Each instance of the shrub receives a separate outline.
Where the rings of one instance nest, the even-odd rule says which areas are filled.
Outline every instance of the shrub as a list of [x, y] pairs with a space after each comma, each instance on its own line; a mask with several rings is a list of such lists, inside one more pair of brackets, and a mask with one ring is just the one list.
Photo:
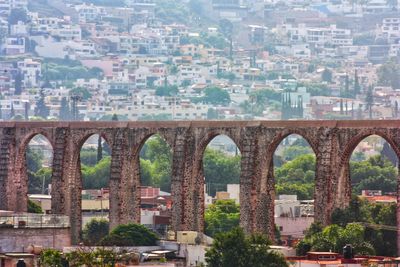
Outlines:
[[120, 225], [114, 229], [106, 236], [101, 240], [100, 244], [106, 246], [151, 246], [156, 245], [156, 242], [158, 239], [157, 235], [149, 230], [144, 225], [134, 224], [130, 224]]

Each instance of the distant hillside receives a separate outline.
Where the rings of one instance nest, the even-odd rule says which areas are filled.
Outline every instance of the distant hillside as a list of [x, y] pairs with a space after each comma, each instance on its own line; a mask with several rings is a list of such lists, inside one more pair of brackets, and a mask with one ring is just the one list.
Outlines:
[[28, 7], [29, 11], [39, 13], [39, 15], [46, 16], [55, 17], [53, 16], [60, 17], [61, 17], [65, 14], [48, 3], [49, 2], [51, 1], [46, 0], [30, 0], [28, 3]]

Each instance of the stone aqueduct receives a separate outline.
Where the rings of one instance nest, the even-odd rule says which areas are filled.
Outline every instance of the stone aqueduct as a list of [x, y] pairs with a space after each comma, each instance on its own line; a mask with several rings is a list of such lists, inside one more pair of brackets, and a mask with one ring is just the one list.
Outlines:
[[[399, 158], [400, 155], [400, 120], [358, 121], [206, 121], [158, 122], [0, 122], [0, 209], [21, 212], [27, 211], [27, 181], [25, 153], [29, 141], [36, 135], [40, 134], [46, 137], [53, 147], [52, 202], [52, 213], [57, 214], [65, 214], [70, 216], [72, 238], [73, 242], [78, 242], [81, 225], [81, 195], [82, 181], [80, 169], [80, 148], [92, 134], [100, 134], [111, 148], [110, 195], [110, 218], [111, 226], [129, 222], [138, 222], [140, 218], [140, 192], [139, 153], [142, 146], [149, 137], [155, 134], [162, 136], [173, 150], [171, 190], [173, 202], [173, 209], [171, 223], [174, 230], [195, 230], [202, 231], [204, 224], [204, 182], [202, 166], [203, 153], [208, 143], [217, 135], [226, 135], [235, 142], [241, 153], [240, 200], [240, 224], [247, 232], [258, 231], [272, 235], [274, 227], [274, 199], [273, 154], [280, 142], [290, 134], [298, 134], [308, 141], [316, 155], [315, 200], [315, 220], [328, 225], [331, 213], [335, 208], [346, 206], [350, 199], [351, 191], [349, 172], [349, 159], [354, 149], [362, 139], [370, 135], [379, 135], [390, 144]], [[396, 217], [400, 226], [400, 207]]]

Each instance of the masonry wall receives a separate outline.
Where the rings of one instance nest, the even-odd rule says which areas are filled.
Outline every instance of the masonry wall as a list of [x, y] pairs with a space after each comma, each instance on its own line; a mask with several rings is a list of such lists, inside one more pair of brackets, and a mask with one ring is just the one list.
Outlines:
[[71, 246], [71, 233], [69, 228], [39, 228], [41, 229], [33, 228], [0, 228], [0, 253], [15, 252], [27, 252], [28, 245], [34, 245], [41, 246], [45, 248], [53, 248], [61, 249], [65, 246]]
[[[187, 230], [204, 231], [204, 176], [202, 160], [206, 146], [216, 135], [227, 135], [235, 142], [241, 153], [240, 202], [241, 200], [240, 223], [246, 232], [261, 232], [273, 236], [274, 228], [274, 201], [275, 197], [273, 155], [280, 142], [291, 134], [301, 135], [311, 146], [316, 156], [315, 205], [315, 220], [326, 225], [330, 220], [330, 215], [335, 208], [347, 206], [350, 200], [351, 188], [348, 163], [352, 152], [359, 142], [366, 137], [374, 134], [382, 137], [390, 143], [396, 154], [400, 156], [400, 121], [247, 121], [120, 122], [0, 122], [0, 208], [21, 212], [26, 211], [27, 195], [27, 181], [25, 157], [26, 148], [31, 138], [38, 134], [44, 135], [52, 145], [54, 153], [53, 160], [52, 189], [52, 213], [69, 215], [71, 224], [71, 241], [74, 245], [81, 240], [81, 192], [82, 184], [79, 153], [84, 142], [93, 134], [99, 134], [105, 139], [111, 149], [110, 200], [110, 219], [111, 227], [128, 222], [140, 222], [140, 177], [139, 154], [141, 147], [151, 135], [158, 134], [168, 143], [172, 151], [172, 165], [171, 192], [173, 201], [172, 228], [176, 230]], [[400, 226], [400, 208], [398, 218]]]

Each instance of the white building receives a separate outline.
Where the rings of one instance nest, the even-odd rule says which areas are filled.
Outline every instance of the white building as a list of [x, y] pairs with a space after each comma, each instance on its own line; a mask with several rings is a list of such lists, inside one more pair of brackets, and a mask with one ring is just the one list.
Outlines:
[[63, 40], [71, 40], [80, 41], [81, 39], [81, 29], [79, 25], [62, 25], [64, 26], [53, 29], [50, 30], [50, 34], [55, 37], [59, 38]]
[[41, 74], [41, 63], [30, 58], [26, 58], [22, 61], [19, 61], [17, 65], [23, 75], [23, 82], [25, 87], [35, 87], [39, 85], [39, 81], [38, 80]]
[[9, 55], [15, 55], [24, 54], [25, 52], [25, 38], [23, 37], [7, 37], [4, 42], [2, 46], [2, 50], [4, 54]]
[[381, 31], [384, 38], [388, 38], [386, 39], [391, 43], [395, 42], [396, 40], [400, 39], [400, 18], [384, 18], [383, 21], [381, 28]]

